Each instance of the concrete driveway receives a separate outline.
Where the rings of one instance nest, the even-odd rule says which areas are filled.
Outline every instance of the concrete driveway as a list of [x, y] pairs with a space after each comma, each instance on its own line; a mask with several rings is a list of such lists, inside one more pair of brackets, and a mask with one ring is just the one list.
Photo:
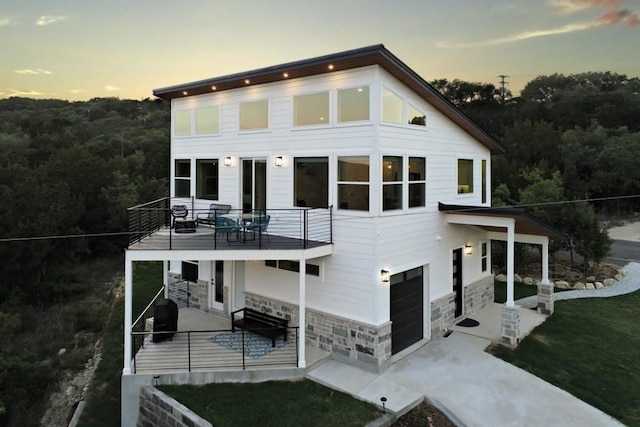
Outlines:
[[618, 421], [562, 390], [522, 370], [484, 352], [490, 340], [455, 332], [449, 336], [433, 340], [411, 354], [395, 363], [382, 374], [377, 375], [331, 360], [309, 372], [307, 377], [325, 385], [379, 405], [382, 395], [388, 399], [386, 405], [391, 411], [402, 414], [426, 396], [443, 409], [458, 425], [475, 426], [574, 426], [589, 427], [622, 426]]

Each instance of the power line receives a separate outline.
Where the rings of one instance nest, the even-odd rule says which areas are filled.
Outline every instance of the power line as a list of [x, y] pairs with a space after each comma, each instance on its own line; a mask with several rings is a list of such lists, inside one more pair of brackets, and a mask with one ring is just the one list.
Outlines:
[[[144, 233], [150, 232], [149, 230], [145, 231], [141, 230], [140, 231], [104, 233], [61, 235], [37, 236], [30, 237], [0, 238], [0, 243], [11, 242], [46, 240], [61, 239], [84, 238], [93, 237], [104, 237], [119, 236]], [[485, 209], [506, 208], [519, 208], [544, 206], [563, 205], [588, 202], [595, 202], [621, 200], [640, 198], [640, 193], [634, 195], [616, 196], [596, 198], [590, 198], [549, 202], [500, 206], [490, 206]], [[348, 218], [333, 219], [335, 221], [340, 221], [359, 220], [370, 217], [354, 217]], [[477, 211], [486, 207], [469, 206], [469, 210]], [[463, 206], [458, 212], [464, 212], [465, 210]], [[440, 212], [428, 212], [436, 214]], [[420, 212], [422, 215], [424, 212]]]

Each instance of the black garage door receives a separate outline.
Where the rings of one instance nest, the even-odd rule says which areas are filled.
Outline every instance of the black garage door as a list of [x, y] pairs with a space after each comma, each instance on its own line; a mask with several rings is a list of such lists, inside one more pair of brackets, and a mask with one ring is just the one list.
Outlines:
[[392, 322], [392, 354], [396, 354], [411, 345], [415, 343], [423, 338], [423, 268], [419, 267], [408, 271], [391, 276], [390, 297], [390, 319]]

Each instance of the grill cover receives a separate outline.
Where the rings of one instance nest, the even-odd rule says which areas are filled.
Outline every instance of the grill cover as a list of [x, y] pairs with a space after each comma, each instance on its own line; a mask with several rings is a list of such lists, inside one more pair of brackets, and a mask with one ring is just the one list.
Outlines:
[[158, 342], [169, 339], [172, 339], [174, 333], [177, 329], [178, 315], [178, 310], [177, 305], [174, 301], [167, 299], [159, 299], [154, 308], [153, 342]]

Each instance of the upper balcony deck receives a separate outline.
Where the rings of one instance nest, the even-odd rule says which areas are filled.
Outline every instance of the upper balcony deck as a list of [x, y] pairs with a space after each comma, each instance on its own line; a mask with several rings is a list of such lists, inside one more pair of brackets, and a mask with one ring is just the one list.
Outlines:
[[194, 208], [194, 203], [187, 205], [188, 213], [180, 226], [186, 225], [188, 229], [174, 229], [171, 211], [172, 202], [168, 197], [127, 209], [130, 236], [128, 250], [223, 250], [227, 251], [284, 250], [302, 250], [316, 248], [332, 244], [332, 208], [270, 209], [248, 213], [238, 209], [230, 209], [227, 213], [215, 212], [216, 217], [223, 219], [216, 221], [201, 221], [209, 216], [211, 210]]

